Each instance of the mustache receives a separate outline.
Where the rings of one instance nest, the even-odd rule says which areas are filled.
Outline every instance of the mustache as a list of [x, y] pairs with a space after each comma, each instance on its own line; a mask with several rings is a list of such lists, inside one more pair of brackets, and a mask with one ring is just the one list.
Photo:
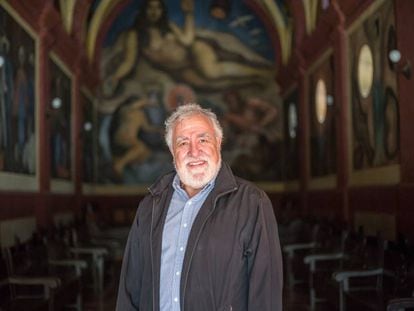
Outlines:
[[183, 164], [186, 165], [190, 163], [190, 162], [203, 161], [209, 162], [210, 161], [209, 157], [202, 155], [198, 157], [196, 157], [188, 156], [183, 159]]

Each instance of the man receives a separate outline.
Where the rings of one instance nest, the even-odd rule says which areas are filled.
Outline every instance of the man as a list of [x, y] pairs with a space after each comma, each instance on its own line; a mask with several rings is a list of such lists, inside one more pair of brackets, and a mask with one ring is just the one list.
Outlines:
[[222, 129], [215, 114], [195, 104], [187, 104], [179, 107], [166, 121], [166, 142], [172, 154], [176, 171], [163, 176], [149, 189], [149, 193], [140, 203], [136, 217], [131, 228], [124, 256], [118, 293], [117, 310], [206, 311], [236, 310], [282, 311], [282, 260], [276, 222], [270, 201], [265, 193], [252, 184], [233, 175], [229, 167], [221, 161]]

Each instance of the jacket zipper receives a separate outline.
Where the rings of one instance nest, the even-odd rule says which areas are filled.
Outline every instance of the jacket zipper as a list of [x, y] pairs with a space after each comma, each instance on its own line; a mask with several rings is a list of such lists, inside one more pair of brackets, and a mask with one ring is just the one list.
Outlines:
[[154, 272], [153, 253], [153, 231], [154, 219], [155, 201], [156, 201], [154, 197], [153, 201], [153, 205], [151, 219], [150, 241], [150, 250], [151, 262], [151, 266], [152, 272], [151, 270], [152, 278], [152, 295], [153, 305], [152, 310], [155, 311], [155, 279]]
[[[214, 201], [213, 208], [206, 218], [205, 219], [198, 232], [194, 245], [197, 245], [202, 231], [204, 226], [214, 211], [215, 210], [218, 199], [229, 193], [233, 192], [238, 188], [236, 187], [232, 189], [217, 196]], [[184, 305], [185, 300], [185, 296], [188, 278], [188, 273], [186, 273], [184, 282], [183, 291], [183, 297], [182, 301], [183, 301], [182, 311], [185, 311], [185, 303]], [[188, 266], [190, 266], [193, 258], [195, 247], [193, 247], [193, 250], [190, 255], [189, 259]], [[230, 311], [232, 311], [232, 307], [230, 307]]]

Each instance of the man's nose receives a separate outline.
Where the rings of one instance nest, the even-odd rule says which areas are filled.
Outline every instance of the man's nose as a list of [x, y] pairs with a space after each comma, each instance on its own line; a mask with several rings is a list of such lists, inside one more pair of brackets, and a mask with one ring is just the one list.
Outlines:
[[191, 156], [196, 157], [198, 156], [199, 152], [199, 146], [197, 142], [192, 142], [191, 141], [190, 146], [189, 152]]

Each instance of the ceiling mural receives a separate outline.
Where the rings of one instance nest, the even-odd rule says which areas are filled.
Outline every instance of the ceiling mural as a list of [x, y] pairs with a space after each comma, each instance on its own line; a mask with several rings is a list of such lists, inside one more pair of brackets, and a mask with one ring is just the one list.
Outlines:
[[[260, 20], [243, 1], [230, 1], [231, 3], [227, 17], [222, 19], [213, 17], [210, 10], [211, 1], [195, 1], [193, 11], [196, 29], [199, 31], [205, 30], [229, 33], [233, 35], [260, 54], [269, 59], [274, 59], [274, 52], [263, 24]], [[124, 30], [132, 26], [134, 22], [139, 15], [139, 11], [143, 6], [145, 1], [141, 0], [136, 0], [129, 3], [118, 16], [111, 26], [110, 30], [108, 31], [104, 45], [112, 44], [114, 40], [118, 37], [119, 31]], [[186, 17], [182, 14], [181, 1], [164, 1], [168, 12], [168, 20], [178, 25], [183, 25]]]
[[[276, 181], [280, 179], [280, 168], [276, 162], [278, 147], [282, 139], [282, 123], [280, 98], [275, 80], [277, 51], [274, 50], [269, 25], [265, 25], [252, 8], [258, 5], [263, 6], [269, 5], [269, 1], [252, 1], [248, 4], [240, 1], [230, 1], [226, 12], [218, 14], [213, 12], [210, 1], [181, 1], [142, 0], [127, 2], [112, 21], [99, 47], [101, 84], [97, 102], [99, 126], [98, 140], [99, 144], [98, 181], [104, 183], [136, 184], [152, 182], [162, 172], [172, 168], [170, 156], [163, 141], [163, 123], [166, 117], [177, 105], [194, 101], [216, 112], [224, 125], [225, 137], [223, 157], [239, 175], [258, 181]], [[87, 42], [89, 55], [95, 55], [99, 27], [104, 21], [110, 7], [114, 9], [116, 1], [102, 1], [94, 7], [95, 13], [91, 18]]]
[[[292, 37], [292, 15], [289, 7], [284, 0], [250, 0], [244, 1], [228, 0], [196, 1], [194, 13], [198, 28], [212, 28], [237, 34], [241, 40], [250, 44], [261, 50], [265, 55], [273, 52], [274, 44], [263, 38], [268, 35], [265, 33], [261, 33], [260, 28], [263, 27], [264, 18], [267, 22], [278, 34], [282, 50], [288, 51]], [[99, 31], [112, 11], [118, 6], [122, 6], [125, 9], [117, 13], [117, 20], [111, 24], [110, 30], [106, 33], [106, 37], [110, 39], [117, 35], [119, 30], [129, 26], [132, 22], [144, 0], [95, 0], [90, 2], [87, 23], [88, 37], [87, 44], [90, 58], [93, 57], [95, 49], [100, 47], [95, 46]], [[315, 23], [316, 19], [316, 13], [315, 9], [319, 0], [311, 0], [307, 1], [303, 0], [304, 9], [306, 10], [306, 15], [307, 23]], [[183, 21], [183, 17], [175, 13], [180, 10], [180, 1], [166, 1], [166, 5], [170, 14], [169, 18], [179, 24]], [[218, 7], [226, 12], [217, 14], [213, 8]], [[65, 2], [65, 7], [70, 7], [71, 1]], [[256, 16], [257, 11], [261, 11], [260, 16]], [[74, 19], [68, 16], [64, 19]]]

